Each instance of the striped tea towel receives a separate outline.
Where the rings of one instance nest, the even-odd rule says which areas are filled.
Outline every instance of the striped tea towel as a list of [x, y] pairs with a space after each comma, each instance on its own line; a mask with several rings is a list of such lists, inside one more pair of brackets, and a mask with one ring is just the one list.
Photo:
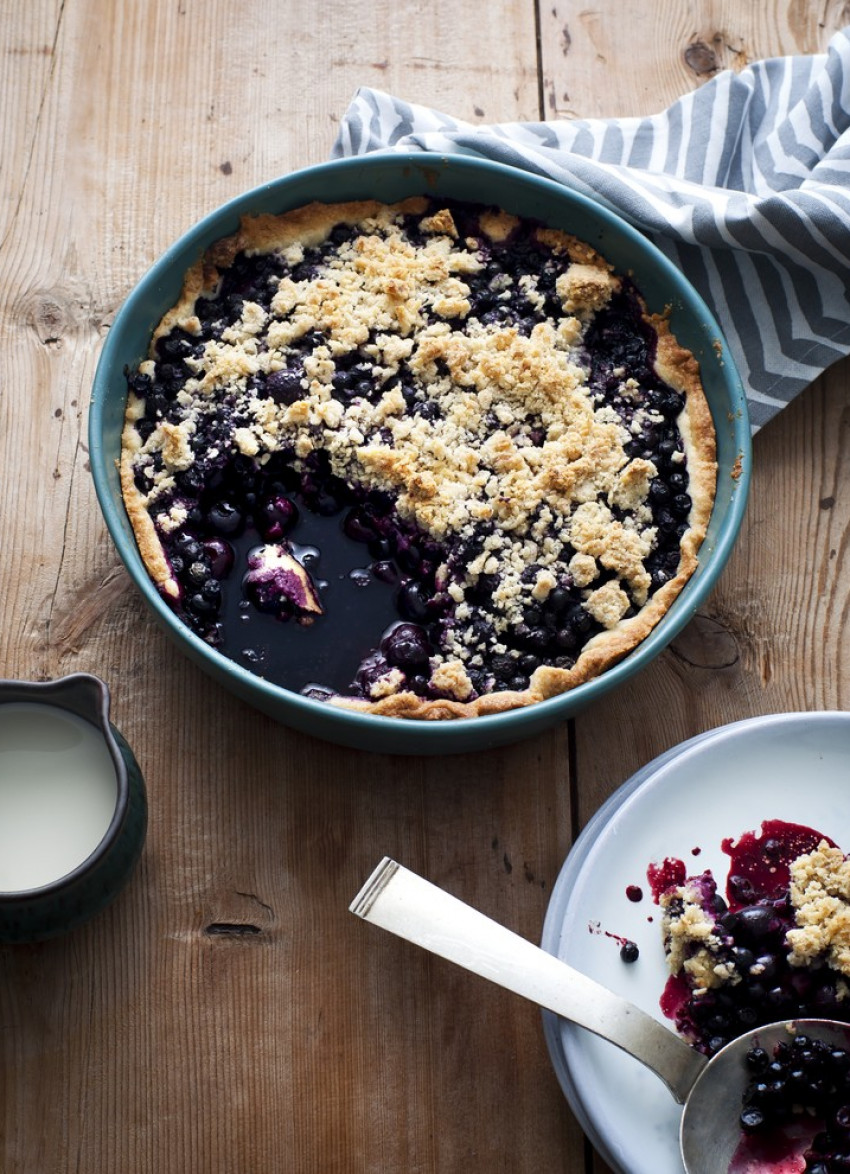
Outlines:
[[725, 71], [657, 116], [477, 126], [368, 88], [359, 89], [344, 116], [332, 154], [337, 157], [394, 149], [471, 155], [507, 163], [559, 181], [607, 205], [641, 230], [683, 271], [717, 315], [747, 389], [754, 431], [761, 426], [833, 362], [850, 350], [850, 26], [833, 36], [824, 55], [763, 60], [737, 73]]

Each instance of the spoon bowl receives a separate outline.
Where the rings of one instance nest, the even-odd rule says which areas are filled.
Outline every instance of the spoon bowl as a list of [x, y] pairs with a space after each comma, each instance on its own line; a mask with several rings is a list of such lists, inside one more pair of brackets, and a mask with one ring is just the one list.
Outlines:
[[[730, 1042], [710, 1060], [644, 1011], [386, 856], [372, 873], [349, 908], [356, 915], [504, 987], [614, 1043], [653, 1071], [667, 1086], [674, 1099], [684, 1106], [680, 1130], [680, 1148], [685, 1174], [733, 1174], [733, 1162], [743, 1139], [740, 1120], [742, 1098], [750, 1076], [744, 1060], [749, 1049], [758, 1045], [771, 1053], [777, 1043], [802, 1033], [850, 1051], [850, 1025], [816, 1018], [785, 1021], [760, 1027]], [[762, 1165], [764, 1171], [783, 1169], [789, 1173], [793, 1167]]]
[[[752, 1047], [759, 1047], [771, 1054], [778, 1043], [789, 1041], [794, 1035], [803, 1034], [810, 1038], [822, 1040], [833, 1047], [850, 1051], [850, 1025], [830, 1020], [801, 1019], [779, 1022], [757, 1028], [733, 1040], [713, 1056], [695, 1081], [686, 1099], [680, 1127], [680, 1145], [686, 1174], [717, 1174], [731, 1170], [733, 1161], [741, 1145], [742, 1133], [739, 1121], [742, 1097], [750, 1076], [744, 1064], [745, 1055]], [[810, 1138], [799, 1138], [800, 1153]], [[815, 1122], [811, 1118], [811, 1134], [815, 1133]], [[784, 1165], [782, 1170], [803, 1169]]]

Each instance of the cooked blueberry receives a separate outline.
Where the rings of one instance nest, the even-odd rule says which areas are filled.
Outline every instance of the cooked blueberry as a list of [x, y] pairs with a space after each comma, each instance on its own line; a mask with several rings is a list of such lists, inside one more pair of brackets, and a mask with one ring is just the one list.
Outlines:
[[850, 1105], [846, 1104], [841, 1104], [835, 1111], [833, 1120], [836, 1126], [841, 1129], [846, 1131], [850, 1131]]
[[419, 567], [422, 561], [420, 552], [414, 544], [407, 538], [403, 538], [395, 545], [395, 559], [401, 569], [407, 572], [415, 572]]
[[177, 486], [181, 492], [189, 496], [194, 496], [200, 494], [204, 488], [204, 475], [201, 469], [194, 465], [186, 469], [181, 471], [176, 475], [175, 480]]
[[416, 400], [413, 405], [412, 410], [414, 415], [418, 415], [425, 420], [433, 422], [441, 417], [441, 411], [438, 403], [432, 400]]
[[746, 937], [756, 940], [764, 938], [770, 931], [773, 918], [771, 910], [763, 906], [747, 906], [738, 911], [738, 923], [741, 931]]
[[687, 518], [691, 512], [692, 504], [692, 500], [688, 494], [680, 493], [673, 497], [670, 502], [669, 507], [674, 516], [678, 518]]
[[262, 392], [276, 402], [282, 404], [290, 405], [303, 398], [306, 393], [301, 383], [303, 372], [289, 369], [281, 369], [269, 373], [262, 388]]
[[680, 394], [671, 389], [665, 389], [657, 393], [654, 399], [654, 407], [666, 417], [676, 417], [681, 411], [684, 403], [683, 398]]
[[666, 535], [674, 535], [677, 527], [677, 519], [666, 505], [655, 513], [655, 519], [657, 527], [662, 538]]
[[389, 584], [393, 584], [397, 582], [399, 578], [399, 573], [393, 561], [379, 560], [372, 563], [371, 567], [373, 575], [381, 581]]
[[381, 648], [389, 664], [407, 670], [414, 670], [427, 664], [431, 654], [431, 650], [426, 633], [418, 625], [407, 623], [400, 623], [382, 641]]
[[573, 627], [567, 627], [559, 630], [555, 636], [555, 643], [556, 647], [565, 651], [570, 651], [576, 648], [578, 641], [577, 633]]
[[529, 635], [527, 641], [527, 646], [536, 653], [543, 654], [547, 652], [550, 646], [550, 635], [546, 628], [541, 626], [530, 629]]
[[742, 973], [748, 973], [755, 960], [755, 957], [752, 951], [744, 947], [734, 946], [731, 951], [731, 959], [737, 970]]
[[568, 591], [564, 587], [556, 586], [550, 593], [546, 601], [549, 608], [555, 614], [560, 615], [570, 603], [570, 596]]
[[298, 521], [299, 515], [296, 505], [288, 497], [278, 494], [262, 503], [259, 513], [259, 527], [262, 535], [266, 541], [277, 541], [291, 533]]
[[771, 980], [776, 974], [779, 963], [777, 957], [771, 954], [760, 954], [754, 960], [750, 968], [751, 974], [757, 974], [760, 980], [767, 982]]
[[324, 343], [324, 336], [320, 330], [316, 329], [307, 331], [298, 341], [299, 348], [308, 351], [312, 351]]
[[174, 330], [168, 335], [160, 338], [157, 343], [157, 351], [163, 357], [170, 360], [180, 360], [192, 354], [194, 349], [194, 345], [190, 337], [180, 330]]
[[144, 399], [150, 392], [152, 385], [152, 378], [148, 375], [137, 371], [127, 373], [128, 386], [139, 398]]
[[[354, 507], [345, 517], [342, 524], [343, 532], [352, 540], [365, 543], [370, 543], [378, 539], [378, 532], [376, 528], [374, 519], [361, 507]], [[389, 546], [386, 551], [389, 553]]]
[[354, 686], [361, 694], [368, 697], [372, 689], [382, 677], [390, 671], [390, 666], [382, 654], [375, 652], [362, 661], [355, 676]]
[[191, 596], [189, 600], [189, 607], [200, 616], [215, 614], [218, 610], [219, 602], [218, 600], [208, 598], [206, 594], [199, 592]]
[[187, 562], [193, 562], [202, 558], [203, 554], [203, 546], [195, 537], [185, 531], [177, 535], [174, 541], [174, 547], [178, 554]]
[[203, 584], [209, 575], [209, 569], [205, 562], [201, 561], [196, 561], [189, 565], [187, 572], [187, 576], [190, 581], [197, 585]]
[[213, 576], [220, 580], [226, 578], [232, 568], [235, 557], [233, 547], [225, 539], [214, 537], [205, 540], [203, 544], [203, 550]]
[[589, 613], [582, 607], [578, 605], [573, 605], [566, 617], [573, 629], [580, 635], [585, 635], [589, 633], [593, 626], [593, 620]]
[[639, 948], [634, 941], [625, 941], [620, 948], [620, 956], [623, 962], [630, 964], [634, 963], [639, 957]]
[[761, 1047], [757, 1046], [748, 1050], [745, 1059], [747, 1065], [752, 1071], [760, 1073], [764, 1072], [770, 1063], [770, 1057], [767, 1051]]
[[208, 524], [216, 532], [223, 535], [235, 535], [244, 528], [245, 520], [240, 510], [233, 503], [226, 501], [221, 501], [211, 507], [207, 515]]
[[392, 556], [393, 552], [392, 547], [388, 539], [384, 538], [376, 538], [368, 542], [368, 549], [371, 556], [376, 559], [389, 560]]
[[429, 615], [428, 603], [430, 598], [424, 587], [413, 579], [404, 583], [400, 589], [398, 596], [398, 610], [403, 617], [415, 622], [422, 622], [427, 620]]
[[340, 393], [342, 398], [350, 400], [359, 397], [368, 399], [373, 391], [374, 385], [371, 375], [371, 364], [360, 364], [348, 369], [338, 369], [332, 377], [332, 385], [335, 392]]
[[755, 891], [752, 883], [748, 878], [733, 873], [729, 878], [728, 885], [729, 891], [737, 902], [743, 904], [747, 904], [753, 900], [755, 896]]

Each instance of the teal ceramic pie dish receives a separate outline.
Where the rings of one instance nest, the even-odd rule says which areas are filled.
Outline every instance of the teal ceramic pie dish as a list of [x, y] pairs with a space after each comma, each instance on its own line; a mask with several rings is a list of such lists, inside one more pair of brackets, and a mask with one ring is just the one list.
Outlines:
[[[113, 541], [136, 586], [158, 622], [190, 658], [233, 694], [284, 724], [317, 737], [359, 749], [397, 754], [448, 754], [491, 748], [532, 736], [572, 716], [640, 671], [681, 631], [711, 591], [732, 550], [746, 505], [751, 463], [750, 434], [745, 393], [718, 324], [698, 294], [675, 267], [638, 232], [599, 204], [554, 182], [502, 165], [470, 158], [390, 153], [337, 161], [296, 172], [241, 195], [204, 218], [171, 247], [142, 278], [119, 311], [108, 334], [95, 375], [90, 408], [89, 431], [92, 472], [98, 500]], [[680, 343], [696, 355], [717, 438], [718, 476], [716, 499], [696, 571], [661, 621], [630, 654], [595, 678], [553, 698], [506, 712], [453, 720], [421, 721], [348, 710], [269, 682], [203, 641], [167, 606], [147, 572], [123, 503], [117, 466], [127, 395], [126, 373], [146, 356], [153, 328], [178, 298], [185, 273], [210, 245], [236, 231], [243, 215], [283, 212], [314, 201], [333, 203], [366, 198], [391, 203], [415, 195], [432, 195], [469, 202], [495, 204], [512, 213], [565, 230], [594, 247], [621, 273], [631, 274], [651, 313], [663, 313], [669, 306], [671, 328]]]

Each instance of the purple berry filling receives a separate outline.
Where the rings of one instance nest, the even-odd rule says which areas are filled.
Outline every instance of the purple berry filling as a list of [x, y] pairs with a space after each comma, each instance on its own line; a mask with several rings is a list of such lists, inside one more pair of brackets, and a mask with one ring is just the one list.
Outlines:
[[[452, 641], [463, 646], [473, 698], [497, 690], [524, 690], [541, 664], [569, 670], [601, 625], [585, 607], [586, 591], [564, 569], [545, 599], [532, 599], [530, 588], [542, 569], [532, 559], [524, 574], [530, 596], [519, 623], [497, 632], [493, 603], [500, 577], [483, 572], [467, 592], [465, 612], [460, 616], [451, 589], [472, 561], [486, 554], [494, 523], [481, 521], [471, 531], [438, 542], [399, 516], [392, 495], [339, 481], [321, 451], [304, 459], [284, 448], [260, 462], [234, 448], [233, 430], [248, 424], [234, 395], [203, 416], [189, 439], [193, 461], [178, 473], [157, 509], [181, 515], [179, 525], [159, 531], [179, 596], [168, 601], [192, 630], [230, 657], [277, 684], [315, 696], [338, 694], [368, 698], [390, 672], [401, 687], [427, 698], [441, 696], [431, 678], [429, 661]], [[627, 456], [651, 460], [656, 468], [647, 499], [657, 537], [644, 563], [653, 592], [676, 575], [691, 506], [687, 465], [676, 423], [684, 397], [660, 381], [653, 367], [656, 339], [628, 285], [596, 317], [581, 355], [595, 404], [606, 404], [631, 431]], [[197, 300], [198, 334], [176, 328], [158, 341], [154, 374], [128, 373], [129, 386], [146, 405], [136, 428], [144, 442], [160, 424], [181, 420], [180, 392], [207, 344], [221, 339], [247, 301], [268, 312], [282, 277], [297, 282], [311, 278], [355, 230], [341, 223], [327, 239], [291, 261], [276, 253], [240, 253], [223, 273], [216, 295]], [[555, 286], [562, 268], [524, 222], [500, 244], [481, 234], [478, 208], [450, 204], [460, 237], [475, 239], [483, 267], [466, 276], [469, 315], [450, 321], [451, 330], [463, 332], [473, 324], [512, 326], [527, 337], [542, 318], [558, 323], [565, 313]], [[339, 403], [374, 402], [397, 386], [410, 417], [438, 419], [443, 409], [410, 365], [403, 363], [388, 382], [375, 376], [374, 333], [358, 348], [336, 358], [331, 394]], [[291, 342], [286, 368], [249, 376], [248, 389], [278, 405], [293, 405], [304, 395], [312, 353], [326, 339], [311, 329]], [[158, 452], [136, 482], [142, 494], [163, 462]], [[624, 369], [640, 383], [640, 397], [622, 393]], [[405, 223], [409, 241], [422, 240], [421, 223], [413, 216]], [[545, 432], [531, 426], [530, 443], [541, 446]], [[270, 562], [258, 549], [277, 552]], [[533, 296], [522, 276], [533, 277]], [[642, 605], [633, 598], [628, 616]]]
[[787, 935], [797, 924], [789, 887], [790, 863], [829, 839], [812, 829], [776, 820], [763, 822], [761, 834], [747, 833], [736, 843], [726, 840], [722, 846], [731, 859], [724, 900], [710, 871], [687, 879], [683, 862], [667, 860], [661, 868], [652, 866], [647, 874], [656, 900], [667, 899], [666, 916], [677, 918], [684, 908], [681, 896], [669, 897], [686, 885], [713, 924], [712, 963], [726, 972], [728, 980], [708, 989], [696, 988], [685, 972], [671, 974], [661, 1000], [662, 1009], [675, 1023], [678, 1031], [700, 1051], [712, 1056], [730, 1040], [754, 1028], [784, 1019], [827, 1018], [850, 1023], [850, 1002], [844, 977], [820, 958], [805, 966], [792, 964]]

